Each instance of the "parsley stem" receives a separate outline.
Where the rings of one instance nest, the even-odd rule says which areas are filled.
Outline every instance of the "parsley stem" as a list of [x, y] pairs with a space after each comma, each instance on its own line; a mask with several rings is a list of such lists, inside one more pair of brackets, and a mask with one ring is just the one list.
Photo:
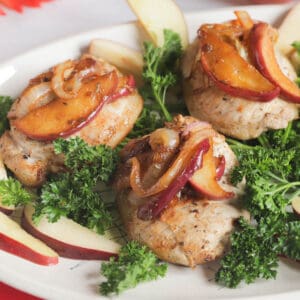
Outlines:
[[264, 193], [267, 195], [273, 195], [284, 190], [287, 190], [295, 186], [300, 186], [300, 182], [298, 181], [294, 182], [292, 182], [285, 184], [281, 186], [276, 189], [272, 190], [272, 191]]
[[162, 111], [167, 122], [168, 120], [168, 122], [172, 121], [172, 117], [166, 108], [161, 98], [160, 97], [160, 96], [155, 87], [153, 83], [152, 85], [152, 88], [154, 92], [154, 96]]
[[292, 129], [292, 122], [289, 122], [289, 123], [286, 129], [285, 130], [284, 135], [282, 141], [283, 141], [283, 145], [285, 145]]
[[265, 135], [262, 135], [257, 138], [257, 139], [259, 143], [260, 143], [262, 147], [266, 148], [270, 148], [270, 144], [268, 140]]
[[253, 149], [253, 146], [247, 145], [242, 143], [238, 141], [227, 137], [226, 140], [226, 141], [234, 151], [235, 148], [239, 148], [247, 150], [248, 149]]
[[270, 177], [275, 179], [276, 180], [285, 184], [289, 183], [287, 180], [277, 176], [273, 173], [271, 172], [267, 172], [267, 173]]

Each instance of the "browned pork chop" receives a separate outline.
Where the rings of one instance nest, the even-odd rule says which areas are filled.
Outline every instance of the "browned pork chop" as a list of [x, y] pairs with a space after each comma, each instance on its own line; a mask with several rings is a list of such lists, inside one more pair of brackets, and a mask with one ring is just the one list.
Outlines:
[[[162, 259], [174, 263], [192, 267], [215, 259], [223, 255], [229, 244], [229, 236], [234, 228], [234, 221], [242, 215], [249, 219], [249, 214], [241, 208], [237, 198], [242, 189], [231, 186], [228, 181], [228, 175], [230, 171], [237, 162], [235, 156], [225, 141], [224, 137], [213, 130], [209, 124], [203, 122], [196, 130], [203, 131], [203, 137], [208, 136], [213, 138], [213, 149], [215, 157], [224, 155], [226, 162], [225, 172], [221, 179], [220, 183], [226, 190], [235, 192], [236, 198], [229, 200], [209, 200], [207, 196], [196, 193], [188, 186], [174, 197], [171, 203], [158, 218], [150, 220], [142, 220], [137, 216], [139, 206], [148, 200], [140, 197], [131, 189], [129, 177], [130, 169], [130, 157], [137, 156], [143, 163], [143, 181], [145, 186], [152, 186], [160, 177], [172, 160], [167, 153], [176, 156], [181, 147], [176, 142], [175, 134], [169, 131], [174, 131], [183, 136], [187, 131], [196, 129], [192, 123], [197, 123], [196, 119], [189, 117], [177, 117], [173, 123], [167, 124], [166, 131], [160, 130], [159, 134], [165, 134], [160, 143], [157, 137], [153, 138], [157, 131], [149, 136], [131, 143], [125, 151], [125, 159], [120, 167], [118, 176], [115, 183], [117, 190], [117, 203], [127, 232], [130, 238], [141, 242], [149, 247]], [[169, 143], [169, 147], [165, 146]]]
[[[259, 102], [231, 96], [219, 89], [207, 76], [201, 67], [197, 40], [189, 47], [185, 56], [183, 65], [184, 81], [184, 94], [186, 104], [191, 115], [200, 119], [211, 123], [216, 130], [226, 135], [240, 139], [245, 140], [258, 137], [263, 132], [269, 129], [278, 129], [287, 127], [288, 122], [298, 118], [298, 108], [296, 104], [290, 103], [278, 98], [276, 98], [269, 102]], [[296, 74], [288, 60], [279, 53], [277, 53], [278, 62], [286, 75], [293, 80], [296, 78]]]
[[[52, 70], [33, 79], [23, 93], [14, 103], [8, 115], [11, 125], [11, 130], [4, 133], [0, 140], [0, 152], [6, 165], [24, 185], [36, 187], [43, 183], [48, 172], [57, 172], [63, 168], [63, 157], [54, 153], [52, 142], [34, 140], [26, 136], [14, 127], [13, 121], [24, 116], [32, 110], [48, 103], [56, 98], [57, 96], [51, 87], [51, 81], [53, 78]], [[78, 136], [91, 145], [105, 144], [114, 148], [125, 137], [132, 128], [142, 109], [143, 105], [143, 101], [136, 89], [132, 89], [131, 94], [120, 97], [114, 101], [106, 104], [91, 122], [75, 133], [67, 138]], [[103, 61], [89, 56], [84, 56], [77, 64], [82, 63], [87, 64], [96, 63], [103, 74], [117, 69]], [[118, 76], [120, 79], [123, 75], [117, 71]]]

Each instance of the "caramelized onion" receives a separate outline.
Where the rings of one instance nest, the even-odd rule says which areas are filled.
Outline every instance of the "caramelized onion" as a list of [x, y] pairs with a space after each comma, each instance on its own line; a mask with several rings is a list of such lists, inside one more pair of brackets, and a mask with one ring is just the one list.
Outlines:
[[94, 59], [87, 57], [77, 62], [70, 60], [67, 61], [58, 65], [53, 68], [53, 76], [51, 82], [52, 88], [58, 97], [65, 99], [70, 99], [76, 97], [83, 83], [84, 79], [91, 76], [96, 75], [100, 76], [101, 73], [96, 61]]
[[49, 82], [43, 82], [38, 84], [29, 86], [23, 93], [18, 101], [18, 105], [13, 106], [13, 109], [8, 113], [8, 118], [20, 118], [24, 116], [32, 110], [38, 107], [42, 106], [46, 104], [54, 99], [55, 95], [51, 89], [51, 86]]
[[133, 190], [138, 196], [143, 197], [148, 197], [156, 194], [166, 189], [171, 183], [177, 177], [182, 173], [186, 166], [190, 161], [194, 153], [198, 146], [199, 142], [208, 137], [213, 135], [213, 131], [210, 127], [206, 130], [202, 130], [199, 132], [194, 132], [184, 144], [179, 154], [170, 167], [160, 178], [156, 183], [149, 188], [145, 189], [142, 184], [140, 163], [138, 159], [135, 157], [132, 158], [132, 168], [130, 176], [130, 184]]
[[203, 155], [209, 150], [210, 146], [209, 139], [205, 139], [196, 145], [190, 160], [184, 169], [166, 189], [158, 196], [156, 200], [147, 202], [146, 204], [139, 207], [138, 212], [138, 218], [145, 220], [149, 220], [154, 218], [158, 216], [167, 206], [170, 202], [176, 195], [185, 185], [195, 172], [202, 167]]
[[179, 133], [176, 131], [171, 129], [165, 128], [161, 128], [156, 130], [150, 135], [149, 145], [150, 144], [152, 150], [154, 151], [158, 151], [168, 149], [173, 149], [178, 147], [180, 142]]
[[243, 11], [236, 11], [234, 12], [238, 20], [241, 25], [245, 30], [249, 30], [253, 27], [254, 23], [252, 19], [248, 13], [249, 12]]

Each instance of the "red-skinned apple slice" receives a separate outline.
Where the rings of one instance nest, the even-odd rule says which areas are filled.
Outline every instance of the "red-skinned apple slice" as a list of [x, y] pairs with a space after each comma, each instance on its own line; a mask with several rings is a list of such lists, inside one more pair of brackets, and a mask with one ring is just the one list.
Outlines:
[[269, 101], [278, 96], [280, 90], [259, 73], [257, 69], [240, 56], [237, 50], [233, 46], [226, 42], [219, 36], [211, 30], [207, 30], [203, 27], [200, 31], [200, 52], [201, 56], [200, 60], [204, 71], [215, 83], [223, 91], [233, 96], [246, 98], [246, 99], [265, 102], [265, 101]]
[[292, 199], [292, 207], [295, 214], [300, 218], [300, 197], [294, 197], [296, 198]]
[[[213, 147], [209, 147], [211, 148], [204, 154], [202, 168], [196, 171], [193, 175], [189, 180], [190, 184], [198, 191], [206, 196], [211, 200], [218, 199], [228, 199], [234, 197], [234, 193], [225, 191], [219, 184], [217, 181], [217, 174], [215, 160], [213, 154]], [[213, 141], [210, 141], [211, 146]]]
[[58, 254], [51, 249], [45, 244], [39, 240], [35, 238], [22, 229], [19, 225], [4, 214], [0, 212], [0, 249], [40, 265], [54, 265], [58, 263]]
[[123, 77], [119, 79], [115, 71], [112, 72], [92, 80], [84, 84], [80, 90], [77, 97], [68, 99], [58, 98], [43, 106], [30, 111], [27, 115], [14, 121], [14, 126], [20, 131], [32, 139], [51, 141], [59, 137], [66, 137], [78, 131], [92, 121], [104, 105], [120, 97], [129, 95], [134, 84], [132, 77]]
[[34, 236], [46, 243], [50, 247], [56, 251], [60, 256], [75, 259], [100, 260], [107, 260], [113, 256], [117, 256], [120, 248], [120, 245], [104, 236], [98, 234], [65, 217], [61, 217], [56, 223], [49, 223], [45, 217], [42, 217], [36, 225], [32, 220], [32, 216], [34, 212], [34, 209], [32, 205], [25, 205], [22, 221], [23, 228]]
[[250, 33], [250, 43], [254, 57], [257, 67], [263, 75], [280, 88], [280, 95], [286, 100], [290, 102], [300, 103], [300, 90], [297, 85], [284, 74], [280, 68], [276, 59], [274, 48], [274, 44], [277, 37], [277, 31], [268, 24], [266, 23], [259, 23], [254, 25]]
[[[14, 211], [15, 207], [13, 206], [8, 206], [3, 204], [1, 198], [1, 194], [0, 197], [0, 213], [1, 211], [6, 214], [10, 214]], [[4, 165], [3, 162], [1, 155], [0, 156], [0, 181], [3, 180], [7, 180], [7, 173]]]
[[216, 173], [216, 179], [217, 181], [221, 179], [225, 171], [226, 164], [226, 160], [224, 156], [223, 155], [221, 156], [217, 158], [216, 157], [217, 162]]
[[210, 146], [209, 140], [205, 139], [199, 143], [197, 148], [193, 156], [181, 174], [164, 190], [153, 200], [155, 201], [149, 201], [143, 205], [140, 206], [138, 210], [138, 217], [143, 220], [149, 220], [158, 217], [160, 214], [169, 204], [174, 198], [179, 191], [183, 188], [195, 171], [202, 167], [203, 163], [203, 155], [209, 150]]

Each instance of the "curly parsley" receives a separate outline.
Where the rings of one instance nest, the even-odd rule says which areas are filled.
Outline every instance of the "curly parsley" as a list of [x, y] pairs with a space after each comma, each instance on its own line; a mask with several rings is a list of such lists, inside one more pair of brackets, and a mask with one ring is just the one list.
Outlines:
[[221, 267], [216, 275], [216, 280], [230, 287], [235, 287], [241, 282], [252, 283], [258, 278], [276, 278], [278, 263], [278, 256], [282, 254], [292, 259], [300, 259], [300, 222], [290, 210], [291, 199], [300, 193], [300, 178], [299, 174], [300, 158], [300, 121], [295, 121], [285, 129], [265, 133], [257, 139], [246, 143], [242, 143], [231, 139], [227, 139], [238, 158], [240, 164], [232, 170], [231, 181], [236, 184], [246, 177], [246, 189], [242, 199], [246, 207], [250, 212], [254, 222], [250, 225], [244, 219], [239, 219], [239, 230], [231, 236], [231, 250], [221, 261]]
[[26, 190], [19, 181], [11, 177], [9, 178], [4, 180], [0, 180], [0, 195], [1, 201], [3, 204], [8, 206], [13, 205], [17, 206], [22, 205], [29, 203], [35, 198], [33, 194]]
[[1, 106], [0, 115], [0, 137], [9, 126], [9, 123], [7, 118], [7, 114], [10, 109], [13, 102], [13, 100], [11, 97], [7, 96], [0, 96], [0, 108]]
[[50, 178], [43, 186], [40, 192], [40, 196], [35, 205], [34, 219], [37, 220], [42, 215], [46, 215], [50, 222], [56, 222], [62, 215], [72, 219], [82, 225], [95, 230], [101, 234], [112, 224], [112, 216], [106, 208], [100, 193], [96, 191], [96, 185], [100, 182], [107, 183], [115, 170], [118, 159], [117, 151], [110, 148], [104, 145], [90, 146], [81, 139], [77, 137], [69, 140], [59, 139], [54, 142], [54, 147], [56, 154], [64, 153], [65, 157], [65, 165], [69, 168], [68, 172], [58, 174]]
[[153, 252], [150, 251], [146, 246], [142, 246], [135, 241], [131, 241], [121, 248], [118, 259], [112, 258], [106, 263], [102, 263], [101, 270], [101, 274], [107, 278], [107, 281], [102, 283], [100, 286], [100, 291], [103, 295], [118, 294], [127, 289], [135, 287], [139, 283], [147, 281], [155, 280], [159, 277], [165, 276], [167, 269], [167, 264], [159, 261]]

